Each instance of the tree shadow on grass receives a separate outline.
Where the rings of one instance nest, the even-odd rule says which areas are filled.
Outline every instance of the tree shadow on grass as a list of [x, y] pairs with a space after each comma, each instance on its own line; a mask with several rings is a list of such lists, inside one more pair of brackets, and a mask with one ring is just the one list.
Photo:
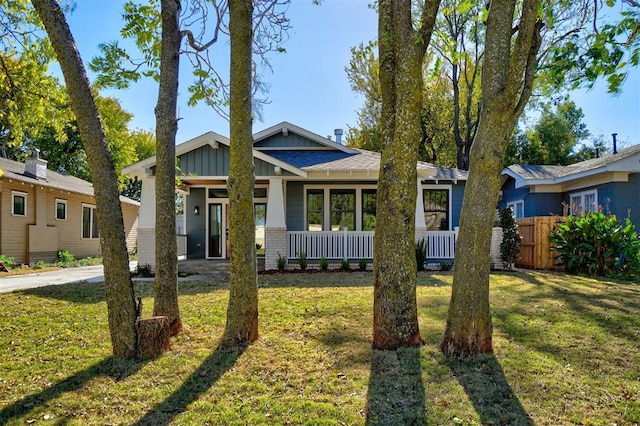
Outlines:
[[366, 420], [366, 425], [397, 425], [426, 424], [425, 395], [420, 362], [420, 347], [404, 348], [392, 351], [371, 350], [371, 372], [368, 386]]
[[181, 413], [185, 411], [190, 404], [194, 402], [221, 378], [235, 363], [244, 352], [247, 347], [226, 347], [220, 344], [213, 353], [204, 360], [201, 364], [182, 385], [182, 386], [148, 412], [134, 424], [137, 425], [167, 425]]
[[452, 359], [447, 359], [447, 363], [456, 378], [463, 387], [480, 418], [482, 424], [503, 425], [534, 426], [534, 422], [522, 406], [518, 398], [513, 391], [506, 378], [499, 362], [494, 355], [490, 354], [464, 360]]
[[1, 409], [0, 412], [0, 425], [8, 424], [10, 420], [18, 418], [27, 414], [37, 407], [41, 406], [65, 393], [79, 390], [87, 383], [94, 378], [103, 376], [112, 378], [117, 381], [123, 380], [139, 371], [146, 363], [146, 361], [125, 360], [113, 357], [109, 357], [81, 371], [37, 393], [32, 394]]

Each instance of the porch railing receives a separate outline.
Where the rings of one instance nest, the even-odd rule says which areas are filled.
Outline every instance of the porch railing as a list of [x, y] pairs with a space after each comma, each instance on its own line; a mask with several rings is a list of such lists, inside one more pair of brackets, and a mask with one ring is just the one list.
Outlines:
[[456, 231], [427, 231], [424, 236], [426, 251], [426, 255], [427, 259], [454, 259], [456, 241], [458, 232]]
[[373, 259], [373, 245], [374, 231], [344, 231], [299, 231], [287, 232], [287, 259], [298, 259], [300, 253], [305, 253], [308, 259], [318, 259], [325, 257], [328, 259], [341, 259], [345, 258], [354, 259]]

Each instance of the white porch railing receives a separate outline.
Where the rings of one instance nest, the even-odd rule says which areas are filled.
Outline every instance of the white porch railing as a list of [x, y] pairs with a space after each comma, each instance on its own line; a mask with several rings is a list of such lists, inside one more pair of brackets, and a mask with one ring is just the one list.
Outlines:
[[456, 231], [427, 231], [424, 236], [426, 251], [426, 255], [427, 259], [454, 259], [455, 248], [458, 232]]
[[308, 259], [318, 259], [325, 257], [328, 259], [341, 259], [345, 258], [354, 259], [373, 259], [373, 245], [374, 231], [344, 231], [299, 231], [287, 232], [287, 259], [299, 259], [299, 253], [305, 253]]

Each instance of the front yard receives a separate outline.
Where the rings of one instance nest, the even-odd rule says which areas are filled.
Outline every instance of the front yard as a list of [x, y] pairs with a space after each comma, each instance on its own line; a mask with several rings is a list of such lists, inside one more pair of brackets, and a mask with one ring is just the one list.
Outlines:
[[[559, 425], [564, 424], [631, 425], [640, 423], [640, 285], [546, 273], [492, 274], [491, 287], [495, 354], [467, 363], [445, 360], [436, 348], [444, 328], [452, 275], [448, 273], [420, 273], [418, 299], [421, 332], [427, 343], [422, 348], [393, 352], [371, 351], [372, 296], [371, 273], [277, 274], [260, 276], [260, 340], [244, 351], [228, 352], [216, 347], [223, 330], [228, 293], [226, 282], [180, 282], [181, 306], [186, 332], [173, 340], [171, 352], [151, 362], [127, 362], [111, 358], [103, 286], [94, 284], [73, 284], [0, 294], [0, 425], [9, 424], [303, 424], [472, 424]], [[136, 283], [136, 293], [144, 297], [145, 317], [152, 313], [152, 283]]]

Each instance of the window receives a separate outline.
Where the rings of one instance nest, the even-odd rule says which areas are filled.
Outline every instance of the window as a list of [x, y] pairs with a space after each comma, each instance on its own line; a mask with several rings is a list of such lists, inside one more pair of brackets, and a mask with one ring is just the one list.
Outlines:
[[262, 203], [255, 203], [254, 206], [255, 232], [256, 248], [258, 249], [257, 245], [259, 244], [261, 249], [265, 247], [265, 235], [266, 213], [266, 204]]
[[511, 208], [512, 209], [514, 218], [523, 218], [524, 216], [524, 201], [522, 200], [516, 200], [518, 201], [508, 202], [507, 204], [507, 208]]
[[82, 215], [82, 238], [87, 239], [94, 239], [99, 237], [97, 218], [95, 206], [82, 205], [83, 212]]
[[22, 192], [12, 191], [12, 215], [19, 216], [27, 216], [27, 209], [26, 205], [27, 201], [27, 194]]
[[576, 215], [583, 214], [589, 212], [595, 212], [598, 210], [597, 199], [597, 191], [593, 190], [580, 193], [572, 194], [570, 196], [570, 211], [572, 215]]
[[439, 230], [449, 230], [449, 189], [423, 189], [425, 222], [428, 231]]
[[55, 219], [60, 220], [66, 220], [67, 218], [67, 202], [66, 200], [56, 199], [56, 202]]
[[362, 231], [374, 231], [376, 224], [376, 214], [377, 194], [375, 189], [362, 189]]
[[355, 208], [355, 189], [330, 189], [331, 223], [331, 230], [334, 231], [346, 229], [350, 231], [355, 231], [355, 219], [356, 215]]
[[323, 215], [324, 193], [323, 189], [314, 189], [312, 190], [308, 190], [307, 195], [307, 231], [323, 231]]

